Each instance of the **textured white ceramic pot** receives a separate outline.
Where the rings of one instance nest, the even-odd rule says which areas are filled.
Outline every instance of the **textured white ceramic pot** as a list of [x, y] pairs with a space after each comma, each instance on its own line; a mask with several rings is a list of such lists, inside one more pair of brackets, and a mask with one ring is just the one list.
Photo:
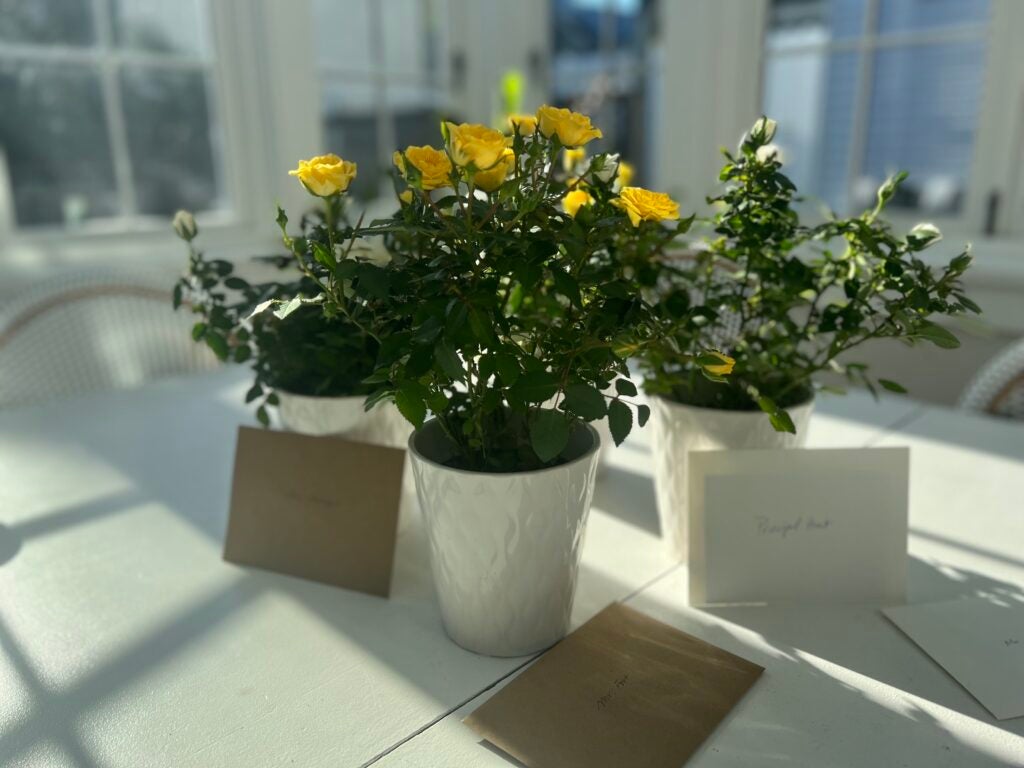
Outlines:
[[592, 500], [600, 442], [596, 432], [589, 424], [577, 427], [564, 454], [566, 462], [558, 466], [533, 472], [495, 474], [454, 469], [443, 464], [453, 456], [452, 446], [437, 421], [430, 421], [411, 436], [408, 449], [430, 544], [432, 569], [445, 629], [454, 642], [473, 652], [494, 656], [520, 656], [541, 650], [560, 640], [568, 631], [584, 528]]
[[787, 410], [797, 430], [796, 434], [776, 432], [762, 411], [736, 411], [695, 407], [678, 403], [661, 397], [653, 397], [651, 401], [653, 413], [653, 449], [656, 497], [663, 541], [671, 557], [678, 560], [687, 559], [687, 514], [688, 498], [687, 453], [691, 451], [733, 449], [762, 449], [800, 447], [806, 444], [807, 429], [814, 404], [814, 398]]
[[278, 391], [279, 402], [278, 413], [283, 427], [291, 431], [309, 435], [338, 435], [363, 442], [405, 449], [412, 427], [390, 402], [380, 403], [369, 411], [364, 410], [364, 396], [334, 397], [313, 397]]

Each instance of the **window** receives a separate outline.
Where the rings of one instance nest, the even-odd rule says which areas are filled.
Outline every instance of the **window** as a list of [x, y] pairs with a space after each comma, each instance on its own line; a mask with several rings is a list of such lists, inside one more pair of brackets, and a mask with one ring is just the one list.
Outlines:
[[962, 218], [973, 185], [981, 181], [972, 177], [985, 89], [991, 12], [989, 0], [773, 0], [765, 43], [764, 110], [781, 124], [776, 139], [789, 172], [801, 191], [844, 213], [872, 205], [878, 185], [891, 173], [902, 168], [911, 174], [892, 207], [928, 217]]
[[220, 156], [222, 141], [212, 105], [212, 40], [207, 0], [0, 0], [0, 209], [0, 217], [19, 231], [50, 227], [124, 229], [147, 217], [158, 217], [161, 223], [179, 207], [201, 212], [228, 208]]
[[336, 0], [314, 0], [312, 9], [316, 36], [317, 75], [320, 83], [324, 146], [358, 163], [359, 173], [352, 187], [353, 194], [365, 200], [389, 194], [390, 182], [387, 172], [394, 149], [412, 144], [436, 143], [439, 120], [446, 115], [448, 74], [447, 33], [448, 0], [351, 0], [342, 4]]
[[638, 0], [554, 0], [552, 5], [553, 53], [553, 78], [552, 97], [556, 104], [568, 105], [591, 116], [601, 128], [605, 138], [590, 147], [592, 152], [616, 151], [637, 167], [644, 168], [646, 140], [644, 118], [644, 63], [643, 54], [646, 34], [643, 28], [642, 3]]

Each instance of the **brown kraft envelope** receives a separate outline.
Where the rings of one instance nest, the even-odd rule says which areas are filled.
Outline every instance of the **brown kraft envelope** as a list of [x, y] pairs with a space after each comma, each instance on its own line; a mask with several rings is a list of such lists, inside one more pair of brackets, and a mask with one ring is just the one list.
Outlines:
[[560, 642], [512, 682], [468, 716], [464, 721], [485, 739], [531, 768], [621, 768], [628, 765], [647, 768], [679, 768], [714, 730], [763, 672], [763, 668], [620, 604], [614, 603]]
[[356, 442], [333, 436], [308, 436], [295, 433], [240, 427], [237, 442], [230, 512], [224, 552], [225, 560], [386, 597], [389, 593], [398, 519], [405, 451], [393, 448]]

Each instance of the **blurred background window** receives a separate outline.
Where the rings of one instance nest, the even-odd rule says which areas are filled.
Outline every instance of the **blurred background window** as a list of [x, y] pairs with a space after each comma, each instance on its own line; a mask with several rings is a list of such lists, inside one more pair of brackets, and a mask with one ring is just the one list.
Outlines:
[[324, 146], [359, 164], [359, 174], [351, 189], [355, 195], [365, 200], [390, 193], [390, 180], [386, 174], [395, 148], [436, 142], [440, 117], [469, 118], [447, 113], [447, 89], [450, 61], [447, 38], [449, 9], [447, 0], [346, 0], [314, 0], [312, 9], [316, 46], [316, 64], [321, 93]]
[[553, 0], [551, 4], [552, 66], [552, 98], [555, 104], [570, 106], [593, 117], [595, 123], [601, 127], [604, 139], [587, 147], [591, 152], [616, 151], [638, 168], [646, 166], [645, 149], [649, 143], [645, 117], [647, 113], [645, 81], [646, 17], [642, 0]]
[[772, 0], [765, 45], [764, 108], [781, 126], [776, 140], [797, 187], [842, 213], [872, 205], [878, 185], [891, 173], [902, 168], [911, 174], [892, 205], [926, 216], [956, 216], [962, 213], [969, 190], [985, 81], [990, 11], [990, 0]]
[[222, 180], [220, 150], [223, 142], [211, 104], [213, 48], [206, 0], [0, 0], [0, 215], [19, 229], [97, 227], [113, 230], [132, 228], [151, 216], [162, 227], [178, 207], [202, 212], [229, 207]]

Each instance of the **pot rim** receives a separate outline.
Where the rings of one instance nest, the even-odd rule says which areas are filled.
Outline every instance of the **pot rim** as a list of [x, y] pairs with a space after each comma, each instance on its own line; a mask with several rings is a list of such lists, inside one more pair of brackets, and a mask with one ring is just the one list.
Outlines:
[[341, 401], [358, 400], [365, 401], [366, 395], [339, 395], [335, 396], [307, 395], [301, 394], [281, 388], [272, 388], [279, 396], [283, 396], [294, 399], [298, 399], [327, 402], [332, 401]]
[[601, 444], [600, 436], [591, 423], [583, 421], [578, 423], [589, 432], [592, 439], [592, 446], [578, 457], [572, 460], [549, 467], [533, 470], [506, 472], [489, 472], [468, 470], [451, 467], [440, 463], [422, 454], [415, 446], [415, 439], [422, 429], [429, 425], [437, 422], [436, 418], [430, 418], [420, 427], [412, 431], [408, 439], [407, 448], [408, 452], [418, 460], [443, 471], [464, 475], [478, 477], [484, 476], [502, 478], [524, 476], [535, 476], [546, 473], [570, 468], [579, 463], [587, 460], [593, 456], [600, 450]]
[[[712, 408], [684, 403], [657, 393], [653, 397], [673, 407], [684, 408], [702, 412], [721, 414], [752, 414], [762, 416], [766, 414], [759, 409], [738, 409]], [[811, 406], [817, 401], [817, 392], [813, 390], [808, 398], [782, 409], [785, 410], [797, 409]]]

